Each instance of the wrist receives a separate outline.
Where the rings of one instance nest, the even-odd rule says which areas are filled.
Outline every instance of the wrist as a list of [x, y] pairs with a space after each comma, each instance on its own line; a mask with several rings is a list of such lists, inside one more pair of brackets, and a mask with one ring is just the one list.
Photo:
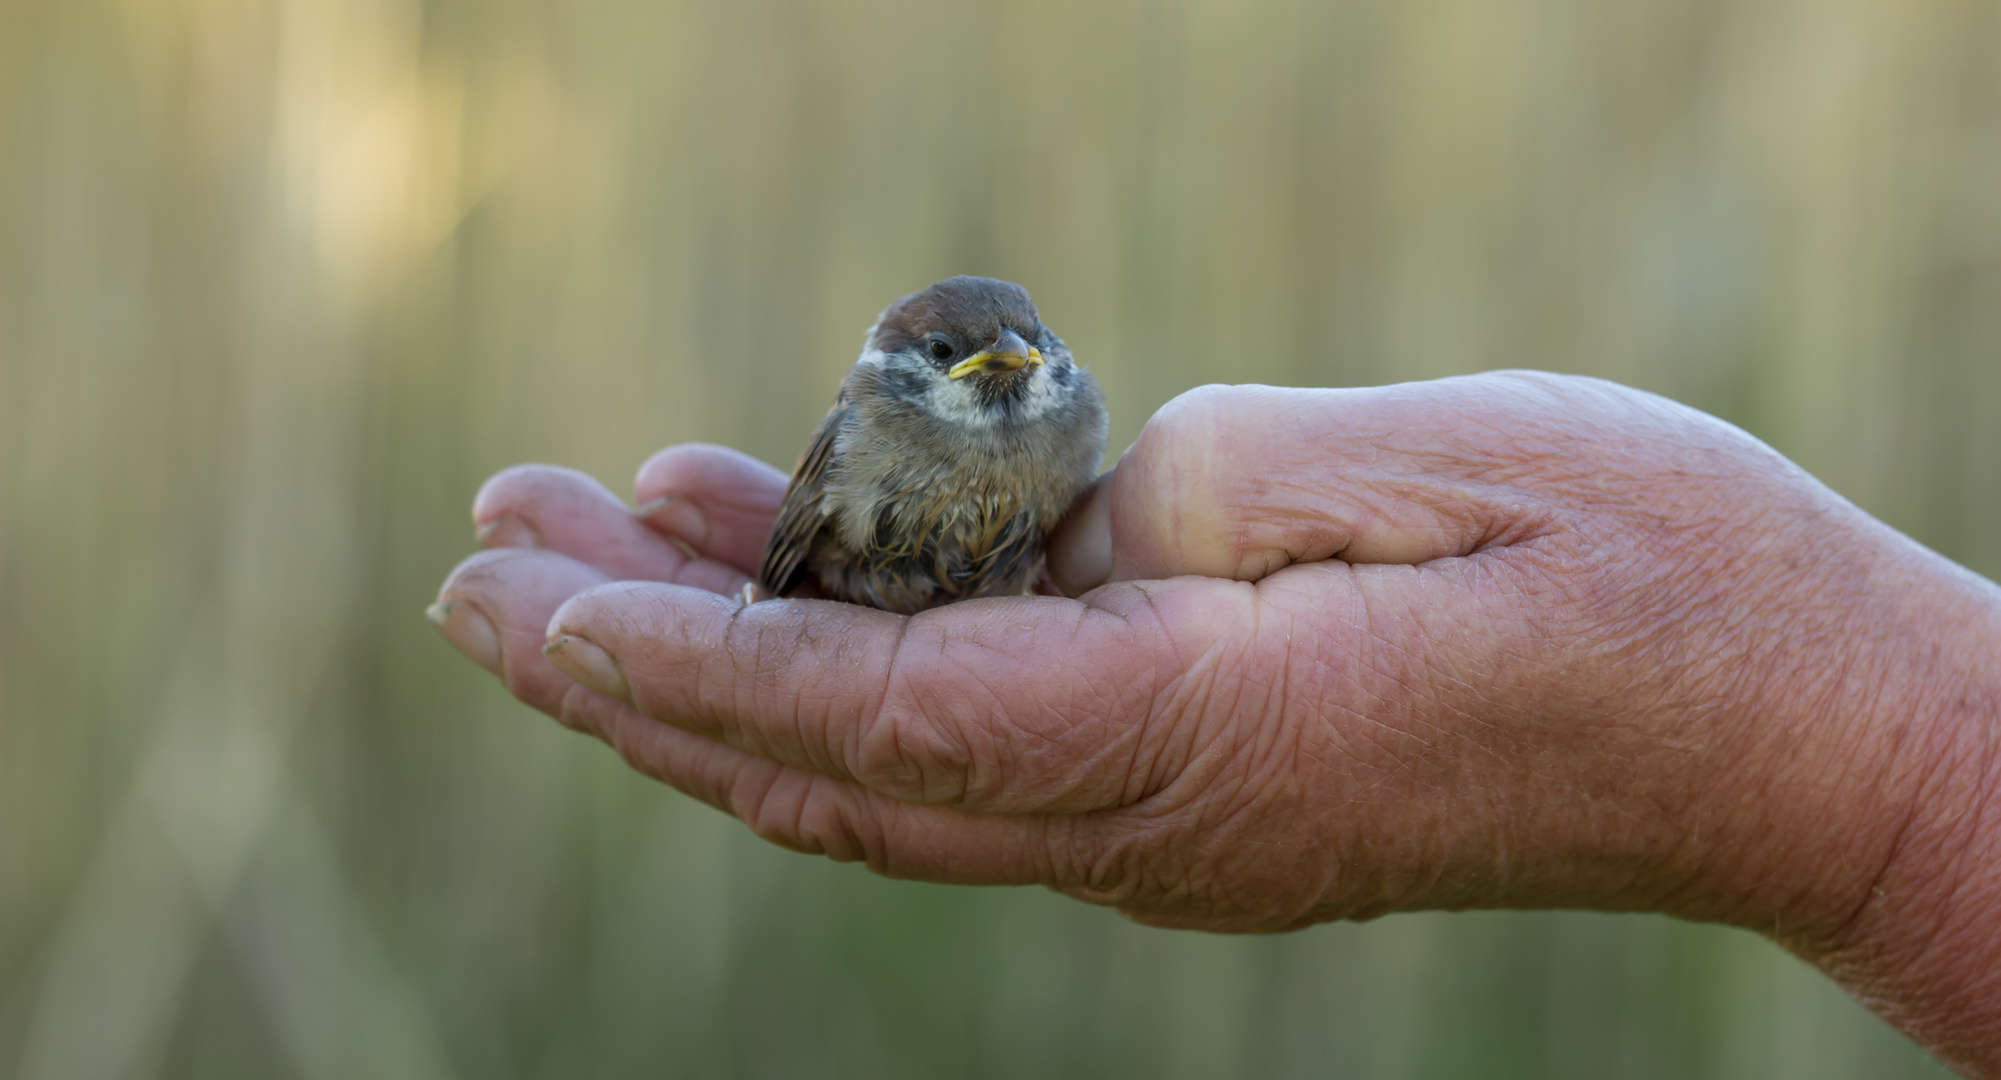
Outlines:
[[1793, 611], [1807, 624], [1774, 640], [1790, 643], [1748, 711], [1730, 719], [1760, 733], [1731, 780], [1723, 807], [1760, 805], [1770, 818], [1751, 830], [1721, 830], [1747, 858], [1715, 861], [1737, 880], [1714, 895], [1735, 898], [1733, 910], [1703, 913], [1766, 934], [1821, 968], [1880, 1014], [1952, 1062], [1991, 1069], [2001, 1065], [2001, 840], [1995, 825], [2001, 813], [2001, 589], [1870, 521], [1879, 557], [1849, 565], [1837, 597], [1824, 580]]
[[1894, 823], [1890, 844], [1875, 873], [1854, 883], [1849, 915], [1833, 934], [1784, 942], [1883, 1015], [1949, 1061], [1985, 1072], [2001, 1070], [2001, 640], [2001, 590], [1944, 565], [1937, 609], [1926, 620], [1934, 636], [1909, 640], [1901, 661], [1924, 679], [1904, 721], [1884, 724], [1882, 798], [1874, 807], [1875, 833]]

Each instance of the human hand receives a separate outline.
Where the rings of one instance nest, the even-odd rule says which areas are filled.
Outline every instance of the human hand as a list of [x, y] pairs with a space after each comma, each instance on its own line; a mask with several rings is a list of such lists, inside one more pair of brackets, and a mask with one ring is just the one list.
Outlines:
[[464, 562], [446, 583], [444, 631], [528, 703], [610, 743], [636, 767], [747, 821], [763, 838], [904, 876], [954, 882], [1038, 882], [1158, 925], [1261, 931], [1425, 907], [1584, 907], [1657, 910], [1772, 932], [1962, 1064], [1996, 1060], [1976, 1034], [2001, 1016], [1991, 913], [1982, 954], [1967, 951], [1968, 910], [1994, 911], [1997, 857], [1980, 815], [1994, 809], [1997, 590], [1878, 524], [1739, 430], [1661, 399], [1588, 379], [1495, 375], [1367, 390], [1200, 389], [1166, 406], [1051, 542], [1052, 576], [1078, 599], [1026, 597], [965, 602], [909, 618], [817, 600], [738, 603], [784, 486], [784, 475], [719, 447], [673, 447], [640, 470], [641, 517], [581, 475], [534, 466], [499, 474], [474, 506], [491, 549]]

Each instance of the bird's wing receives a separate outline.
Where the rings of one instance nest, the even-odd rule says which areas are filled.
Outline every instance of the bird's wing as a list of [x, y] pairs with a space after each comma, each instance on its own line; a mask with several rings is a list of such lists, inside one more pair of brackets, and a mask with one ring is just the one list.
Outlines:
[[821, 506], [827, 469], [841, 426], [850, 408], [844, 391], [814, 432], [793, 473], [760, 564], [759, 585], [772, 596], [781, 596], [797, 584], [802, 565], [824, 521]]

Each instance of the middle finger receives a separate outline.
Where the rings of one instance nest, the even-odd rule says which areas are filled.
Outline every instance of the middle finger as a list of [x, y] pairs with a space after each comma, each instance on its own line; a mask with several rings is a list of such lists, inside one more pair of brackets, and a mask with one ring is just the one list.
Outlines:
[[546, 465], [522, 465], [505, 470], [488, 480], [474, 500], [474, 520], [486, 548], [538, 547], [560, 552], [592, 566], [614, 580], [643, 580], [669, 582], [729, 595], [739, 591], [749, 579], [740, 571], [717, 560], [705, 558], [654, 530], [594, 479], [575, 470]]

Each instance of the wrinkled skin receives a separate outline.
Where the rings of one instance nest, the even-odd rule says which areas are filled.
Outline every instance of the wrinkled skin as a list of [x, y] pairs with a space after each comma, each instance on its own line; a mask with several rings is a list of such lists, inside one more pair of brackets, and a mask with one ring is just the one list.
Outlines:
[[1424, 907], [1573, 907], [1657, 911], [1755, 928], [1805, 956], [1948, 1060], [1980, 1076], [2001, 1071], [2001, 781], [2001, 591], [1881, 525], [1736, 428], [1665, 400], [1595, 380], [1512, 373], [1361, 390], [1204, 387], [1172, 401], [1071, 513], [1050, 547], [1057, 595], [978, 600], [907, 617], [821, 600], [739, 602], [785, 485], [784, 474], [719, 446], [670, 447], [640, 469], [637, 515], [586, 476], [539, 465], [506, 470], [480, 491], [473, 513], [488, 549], [459, 565], [443, 588], [442, 631], [527, 703], [611, 744], [636, 768], [744, 820], [764, 839], [904, 877], [959, 883], [1040, 883], [1150, 924], [1232, 931], [1274, 930]]

